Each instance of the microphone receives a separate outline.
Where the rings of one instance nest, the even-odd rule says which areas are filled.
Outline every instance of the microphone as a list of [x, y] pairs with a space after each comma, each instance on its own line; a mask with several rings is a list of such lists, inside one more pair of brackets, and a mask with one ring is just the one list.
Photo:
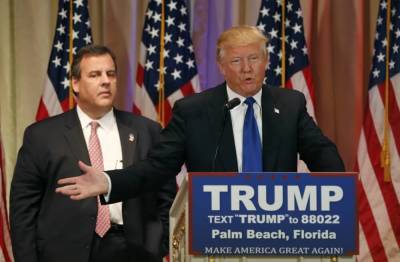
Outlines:
[[241, 103], [240, 99], [236, 97], [236, 98], [231, 99], [231, 100], [224, 104], [224, 119], [222, 125], [222, 129], [218, 139], [212, 163], [212, 172], [216, 171], [215, 170], [215, 165], [216, 159], [218, 155], [221, 144], [221, 142], [225, 127], [226, 123], [227, 115], [228, 117], [228, 112], [237, 106]]
[[240, 99], [236, 97], [237, 98], [234, 98], [226, 103], [225, 105], [224, 103], [224, 109], [229, 111], [230, 110], [234, 108], [240, 104], [241, 103]]

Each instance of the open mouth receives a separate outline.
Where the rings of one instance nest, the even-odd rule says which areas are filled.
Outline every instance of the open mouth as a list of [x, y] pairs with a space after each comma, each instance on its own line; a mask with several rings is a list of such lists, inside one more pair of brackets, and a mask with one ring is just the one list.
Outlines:
[[253, 83], [254, 79], [251, 77], [246, 77], [244, 80], [244, 81], [246, 84], [250, 84]]

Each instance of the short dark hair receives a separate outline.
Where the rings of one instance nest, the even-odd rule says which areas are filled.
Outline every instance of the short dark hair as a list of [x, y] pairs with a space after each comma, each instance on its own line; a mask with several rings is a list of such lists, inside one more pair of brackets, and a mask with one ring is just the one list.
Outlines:
[[98, 56], [102, 55], [109, 54], [113, 60], [115, 67], [116, 71], [117, 69], [116, 57], [114, 54], [108, 47], [101, 45], [87, 45], [89, 46], [82, 47], [75, 56], [71, 67], [71, 74], [72, 78], [79, 79], [80, 79], [81, 73], [80, 64], [82, 60], [84, 57], [93, 56]]

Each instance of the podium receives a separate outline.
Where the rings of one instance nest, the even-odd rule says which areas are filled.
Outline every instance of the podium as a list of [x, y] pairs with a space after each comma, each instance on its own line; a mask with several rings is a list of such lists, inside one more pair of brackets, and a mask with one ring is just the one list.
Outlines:
[[332, 256], [334, 257], [321, 256], [245, 256], [238, 255], [232, 256], [198, 256], [189, 254], [189, 243], [190, 239], [189, 232], [189, 223], [191, 214], [189, 212], [189, 180], [187, 174], [183, 180], [170, 211], [170, 244], [169, 251], [170, 261], [175, 262], [204, 262], [208, 261], [221, 262], [254, 262], [267, 261], [288, 262], [307, 261], [317, 262], [315, 261], [328, 262], [336, 261], [345, 262], [356, 261], [354, 256]]

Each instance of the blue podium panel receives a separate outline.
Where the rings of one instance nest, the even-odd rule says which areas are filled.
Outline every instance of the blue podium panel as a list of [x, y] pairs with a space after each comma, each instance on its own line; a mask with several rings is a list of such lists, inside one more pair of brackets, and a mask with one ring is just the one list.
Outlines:
[[353, 255], [358, 253], [358, 223], [357, 210], [356, 173], [200, 173], [190, 173], [189, 178], [189, 253], [193, 255], [238, 256], [332, 256]]

